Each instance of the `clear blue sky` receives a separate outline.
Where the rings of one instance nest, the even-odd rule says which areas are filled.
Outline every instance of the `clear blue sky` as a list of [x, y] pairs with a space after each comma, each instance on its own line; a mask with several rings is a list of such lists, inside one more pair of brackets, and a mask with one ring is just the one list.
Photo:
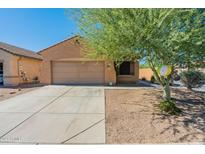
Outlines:
[[78, 29], [76, 24], [69, 16], [71, 15], [67, 13], [65, 9], [0, 9], [0, 41], [35, 51], [38, 51], [49, 46], [61, 41], [74, 35], [78, 33]]

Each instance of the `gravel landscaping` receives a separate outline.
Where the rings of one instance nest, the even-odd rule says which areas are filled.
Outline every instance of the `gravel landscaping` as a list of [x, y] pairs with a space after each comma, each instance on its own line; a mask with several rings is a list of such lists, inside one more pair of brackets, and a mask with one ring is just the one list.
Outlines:
[[170, 116], [163, 114], [158, 110], [158, 106], [161, 99], [161, 90], [154, 88], [137, 88], [126, 90], [110, 89], [105, 91], [106, 97], [106, 143], [111, 144], [146, 144], [169, 143], [197, 143], [201, 144], [205, 142], [205, 93], [199, 92], [192, 92], [182, 88], [180, 89], [172, 89], [172, 95], [176, 102], [178, 107], [182, 110], [182, 114], [179, 116]]
[[29, 86], [21, 86], [20, 88], [18, 87], [0, 87], [0, 101], [10, 98], [14, 96], [28, 92], [33, 90], [39, 88], [39, 86], [33, 86], [27, 85]]

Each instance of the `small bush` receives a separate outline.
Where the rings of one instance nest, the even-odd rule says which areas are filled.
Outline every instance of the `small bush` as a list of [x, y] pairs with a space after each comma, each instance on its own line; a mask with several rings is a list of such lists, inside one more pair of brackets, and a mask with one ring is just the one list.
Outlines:
[[150, 81], [151, 83], [155, 83], [156, 81], [155, 77], [152, 75]]
[[32, 79], [35, 81], [39, 80], [37, 76]]
[[141, 80], [146, 81], [146, 78], [144, 77], [141, 78], [143, 79]]
[[175, 81], [179, 81], [180, 79], [180, 75], [176, 74], [173, 74], [172, 79]]
[[159, 107], [162, 112], [165, 112], [171, 115], [177, 115], [182, 112], [181, 111], [178, 107], [177, 108], [174, 102], [172, 101], [164, 101], [160, 102], [160, 103]]
[[205, 82], [205, 74], [201, 72], [192, 70], [188, 70], [190, 71], [185, 71], [180, 73], [181, 81], [188, 89], [197, 88], [201, 87]]
[[36, 77], [34, 77], [32, 82], [33, 84], [37, 84], [40, 83], [39, 79], [36, 75]]

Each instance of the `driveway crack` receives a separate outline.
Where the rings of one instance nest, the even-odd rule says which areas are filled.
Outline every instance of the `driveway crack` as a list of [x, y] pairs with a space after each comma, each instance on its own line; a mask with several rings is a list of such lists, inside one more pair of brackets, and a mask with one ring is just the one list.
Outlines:
[[95, 126], [104, 120], [106, 120], [104, 118], [100, 120], [90, 126], [85, 129], [74, 135], [68, 139], [65, 140], [60, 143], [63, 144], [68, 141], [79, 135], [88, 130]]
[[27, 118], [11, 129], [7, 132], [1, 136], [0, 135], [0, 139], [1, 139], [12, 131], [18, 127], [26, 121], [33, 117], [33, 116], [37, 114], [47, 107], [48, 106], [53, 103], [64, 95], [68, 93], [72, 88], [73, 90], [73, 87], [72, 87], [65, 92], [54, 99], [49, 103], [44, 106], [36, 112], [35, 112]]

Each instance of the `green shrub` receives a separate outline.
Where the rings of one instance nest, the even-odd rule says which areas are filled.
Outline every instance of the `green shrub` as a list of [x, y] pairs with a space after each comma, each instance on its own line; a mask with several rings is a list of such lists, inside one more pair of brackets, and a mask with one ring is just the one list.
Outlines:
[[150, 81], [151, 83], [155, 83], [156, 81], [155, 77], [152, 75]]
[[182, 112], [181, 111], [178, 107], [177, 108], [174, 102], [172, 101], [164, 101], [160, 102], [160, 103], [159, 107], [162, 112], [165, 112], [171, 115], [177, 115]]
[[190, 71], [184, 71], [180, 73], [181, 81], [188, 89], [197, 88], [201, 87], [205, 82], [205, 74], [201, 72], [192, 70], [188, 70]]

